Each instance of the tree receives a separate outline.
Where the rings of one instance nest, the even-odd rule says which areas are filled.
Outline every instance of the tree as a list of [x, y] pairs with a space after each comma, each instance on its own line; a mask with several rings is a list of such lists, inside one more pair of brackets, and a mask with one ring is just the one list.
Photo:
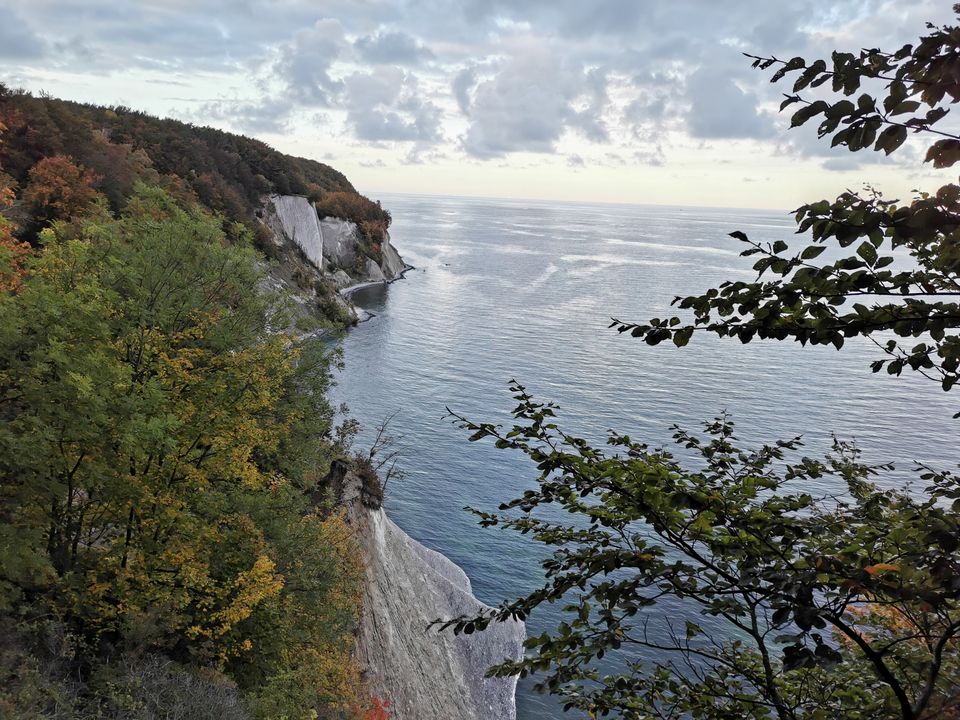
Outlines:
[[[739, 230], [730, 234], [750, 246], [741, 255], [760, 257], [752, 267], [759, 273], [756, 282], [730, 281], [699, 296], [676, 297], [674, 305], [692, 312], [693, 320], [673, 317], [638, 323], [614, 320], [612, 326], [654, 345], [669, 340], [683, 347], [695, 332], [709, 332], [750, 342], [754, 337], [842, 347], [846, 338], [860, 335], [872, 339], [888, 356], [873, 363], [872, 370], [900, 374], [906, 367], [938, 380], [947, 391], [960, 379], [960, 337], [947, 331], [960, 327], [960, 186], [950, 183], [905, 203], [885, 199], [879, 191], [845, 192], [835, 200], [806, 204], [795, 210], [799, 234], [809, 233], [813, 242], [793, 253], [784, 240], [769, 244], [752, 241]], [[834, 52], [832, 61], [751, 57], [758, 69], [778, 68], [771, 79], [774, 83], [794, 74], [796, 79], [780, 108], [802, 105], [792, 116], [791, 128], [819, 119], [818, 135], [853, 152], [872, 149], [890, 156], [912, 136], [916, 142], [931, 139], [924, 158], [936, 168], [949, 168], [960, 160], [960, 136], [938, 126], [960, 98], [960, 88], [952, 71], [960, 59], [960, 39], [957, 27], [929, 27], [930, 34], [892, 53], [873, 49], [854, 54]], [[814, 262], [832, 244], [855, 251], [823, 265]], [[808, 100], [799, 93], [829, 84], [836, 98]], [[863, 84], [884, 84], [876, 96], [864, 92], [851, 101]], [[908, 267], [894, 265], [896, 252], [910, 256]], [[875, 340], [874, 335], [889, 330], [901, 340]]]
[[0, 296], [0, 610], [16, 615], [23, 627], [52, 616], [72, 639], [71, 673], [86, 681], [105, 660], [131, 653], [161, 653], [177, 662], [229, 673], [260, 717], [298, 717], [362, 705], [359, 671], [351, 657], [361, 569], [343, 520], [312, 502], [307, 470], [327, 466], [336, 450], [324, 437], [331, 430], [332, 412], [324, 396], [329, 384], [329, 355], [317, 341], [307, 345], [269, 330], [280, 325], [273, 299], [253, 290], [262, 282], [250, 245], [226, 243], [219, 219], [194, 206], [182, 207], [161, 189], [139, 185], [119, 218], [98, 214], [55, 224], [42, 233], [43, 251], [31, 257], [20, 291]]
[[[12, 179], [4, 173], [2, 165], [0, 165], [0, 292], [7, 292], [18, 288], [22, 279], [26, 259], [31, 247], [26, 243], [18, 241], [14, 236], [15, 225], [2, 214], [14, 204], [15, 198]], [[0, 121], [0, 149], [3, 145], [3, 135], [6, 130], [5, 125]]]
[[[559, 429], [555, 405], [539, 403], [513, 382], [515, 426], [508, 430], [450, 413], [472, 436], [527, 455], [539, 470], [538, 485], [493, 513], [475, 511], [482, 523], [528, 534], [553, 551], [543, 563], [545, 582], [537, 591], [478, 616], [453, 618], [444, 625], [468, 634], [506, 618], [524, 619], [544, 603], [561, 603], [569, 616], [555, 631], [527, 639], [528, 656], [492, 669], [498, 675], [543, 673], [542, 686], [593, 717], [612, 714], [630, 718], [944, 718], [960, 713], [960, 483], [957, 476], [932, 468], [919, 468], [923, 492], [880, 489], [873, 480], [891, 468], [864, 465], [856, 448], [838, 441], [823, 460], [803, 457], [799, 438], [743, 449], [727, 416], [707, 422], [699, 435], [675, 427], [674, 439], [695, 464], [613, 432], [605, 451]], [[636, 323], [616, 320], [611, 325], [653, 344], [670, 340], [683, 347], [698, 330], [727, 337], [795, 340], [842, 347], [845, 337], [890, 331], [898, 337], [923, 340], [910, 348], [899, 340], [876, 341], [888, 355], [872, 366], [896, 374], [908, 367], [935, 378], [949, 391], [960, 371], [959, 305], [953, 300], [960, 291], [960, 186], [949, 185], [902, 205], [870, 190], [804, 206], [797, 211], [798, 232], [811, 232], [813, 242], [795, 254], [781, 240], [768, 246], [732, 232], [749, 246], [742, 255], [757, 256], [757, 282], [728, 282], [700, 296], [677, 298], [676, 304], [694, 315]], [[772, 80], [799, 74], [782, 107], [799, 104], [792, 126], [820, 117], [819, 133], [850, 149], [894, 152], [912, 135], [935, 138], [925, 157], [939, 168], [960, 161], [960, 138], [936, 126], [960, 96], [953, 69], [960, 66], [960, 27], [931, 27], [927, 37], [895, 52], [833, 53], [832, 62], [752, 58], [759, 69], [777, 68]], [[829, 84], [834, 93], [852, 97], [864, 84], [883, 84], [877, 97], [865, 92], [854, 101], [803, 98], [799, 92]], [[813, 262], [831, 242], [855, 252], [823, 265]], [[595, 662], [613, 650], [622, 653], [617, 671], [602, 675]], [[835, 495], [816, 497], [806, 489], [825, 477], [840, 489]], [[884, 249], [906, 251], [912, 265], [900, 271]], [[688, 620], [668, 620], [672, 616], [682, 607]]]
[[39, 161], [29, 172], [29, 181], [23, 192], [23, 200], [30, 206], [35, 217], [45, 223], [59, 219], [66, 220], [76, 218], [91, 206], [98, 194], [94, 186], [99, 178], [89, 170], [78, 165], [69, 156], [57, 155]]

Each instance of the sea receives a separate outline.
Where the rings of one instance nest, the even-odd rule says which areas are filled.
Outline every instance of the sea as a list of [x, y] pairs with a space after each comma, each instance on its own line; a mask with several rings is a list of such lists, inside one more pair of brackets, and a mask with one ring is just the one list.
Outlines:
[[[857, 442], [867, 463], [897, 463], [882, 481], [904, 487], [916, 479], [916, 463], [953, 468], [960, 460], [956, 441], [960, 392], [944, 393], [937, 383], [910, 372], [898, 377], [872, 373], [868, 364], [884, 354], [868, 339], [852, 339], [840, 350], [773, 341], [749, 342], [697, 335], [687, 347], [651, 346], [608, 328], [612, 318], [639, 321], [671, 314], [674, 296], [700, 293], [726, 280], [754, 280], [751, 259], [738, 256], [744, 245], [728, 235], [736, 229], [761, 242], [803, 243], [788, 211], [573, 203], [389, 194], [379, 197], [393, 215], [392, 242], [413, 269], [401, 281], [356, 292], [352, 300], [374, 316], [351, 330], [343, 341], [343, 363], [332, 397], [364, 426], [355, 447], [369, 447], [376, 427], [388, 419], [403, 476], [388, 483], [385, 503], [388, 514], [411, 536], [465, 568], [478, 598], [493, 605], [533, 590], [542, 580], [543, 549], [528, 537], [479, 527], [466, 506], [490, 512], [534, 483], [537, 471], [525, 457], [474, 441], [451, 421], [449, 410], [475, 421], [510, 425], [514, 403], [507, 386], [514, 379], [538, 399], [558, 404], [562, 428], [601, 444], [610, 428], [656, 447], [671, 446], [674, 425], [693, 430], [723, 412], [733, 418], [741, 444], [748, 447], [802, 435], [806, 455], [827, 452], [834, 437]], [[561, 714], [557, 700], [534, 692], [529, 678], [517, 687], [519, 720], [554, 718]], [[554, 628], [563, 615], [558, 607], [544, 607], [527, 621], [529, 635]], [[842, 489], [826, 484], [805, 489], [828, 494]]]

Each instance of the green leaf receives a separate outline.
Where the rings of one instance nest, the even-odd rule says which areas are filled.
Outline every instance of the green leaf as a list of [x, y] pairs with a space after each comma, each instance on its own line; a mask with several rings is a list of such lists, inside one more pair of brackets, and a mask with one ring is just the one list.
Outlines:
[[864, 259], [865, 262], [872, 266], [877, 260], [878, 256], [877, 251], [871, 242], [865, 241], [859, 245], [857, 249], [857, 255]]
[[694, 329], [691, 325], [680, 329], [674, 332], [673, 339], [675, 346], [680, 347], [687, 345], [692, 336]]
[[950, 139], [935, 142], [929, 149], [925, 158], [925, 162], [932, 162], [934, 167], [939, 169], [950, 167], [960, 160], [960, 141]]
[[821, 100], [818, 100], [796, 111], [791, 118], [791, 127], [797, 127], [802, 125], [815, 116], [826, 111], [829, 107], [827, 103]]
[[892, 116], [905, 113], [914, 113], [920, 106], [920, 102], [916, 101], [904, 101], [897, 104], [889, 113]]
[[888, 156], [901, 146], [906, 139], [907, 135], [907, 128], [900, 126], [892, 126], [885, 129], [876, 140], [875, 151], [883, 150]]
[[826, 250], [826, 246], [820, 245], [810, 245], [803, 250], [801, 254], [801, 259], [808, 260], [816, 258]]

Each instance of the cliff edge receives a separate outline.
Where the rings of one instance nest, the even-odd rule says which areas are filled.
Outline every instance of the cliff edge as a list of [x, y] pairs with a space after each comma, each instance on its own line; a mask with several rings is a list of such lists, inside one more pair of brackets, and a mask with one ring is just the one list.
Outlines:
[[349, 325], [367, 318], [367, 314], [352, 304], [348, 297], [351, 290], [368, 285], [391, 282], [402, 277], [409, 268], [392, 244], [388, 233], [384, 229], [382, 242], [377, 243], [377, 259], [367, 256], [370, 250], [361, 240], [358, 226], [352, 221], [328, 217], [320, 219], [313, 203], [304, 195], [271, 195], [264, 198], [257, 215], [270, 238], [268, 255], [277, 262], [265, 267], [268, 277], [265, 289], [287, 291], [294, 307], [294, 321], [318, 315], [326, 318], [337, 317]]
[[371, 695], [389, 700], [391, 717], [397, 720], [515, 720], [516, 678], [485, 678], [486, 669], [506, 659], [518, 659], [523, 655], [524, 624], [520, 622], [494, 623], [485, 631], [469, 635], [455, 635], [451, 632], [428, 627], [435, 619], [474, 614], [487, 607], [473, 596], [470, 581], [465, 572], [449, 559], [412, 539], [387, 516], [383, 509], [361, 501], [360, 481], [355, 472], [341, 470], [340, 487], [351, 523], [356, 529], [367, 568], [362, 617], [358, 631], [357, 652]]

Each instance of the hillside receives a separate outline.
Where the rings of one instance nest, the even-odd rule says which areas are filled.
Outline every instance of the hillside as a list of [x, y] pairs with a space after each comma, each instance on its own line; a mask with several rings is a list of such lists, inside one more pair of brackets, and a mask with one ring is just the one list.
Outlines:
[[155, 117], [128, 108], [87, 105], [11, 90], [0, 84], [0, 121], [6, 128], [4, 145], [0, 151], [0, 166], [21, 189], [28, 183], [29, 171], [43, 158], [66, 155], [98, 176], [95, 186], [105, 195], [114, 211], [123, 207], [135, 181], [156, 177], [164, 184], [191, 194], [206, 207], [244, 225], [262, 239], [262, 232], [254, 218], [262, 196], [273, 193], [304, 195], [314, 201], [333, 191], [356, 192], [343, 174], [320, 162], [286, 155], [257, 140], [219, 130]]
[[320, 228], [312, 200], [356, 194], [344, 176], [323, 164], [284, 155], [255, 140], [129, 111], [76, 104], [0, 88], [0, 716], [6, 719], [295, 718], [383, 718], [380, 702], [369, 696], [353, 651], [362, 591], [362, 562], [352, 533], [335, 503], [325, 473], [334, 459], [350, 457], [353, 425], [338, 426], [325, 396], [338, 355], [312, 332], [316, 323], [334, 329], [348, 321], [340, 293], [300, 244], [261, 220], [267, 199], [294, 198]]

